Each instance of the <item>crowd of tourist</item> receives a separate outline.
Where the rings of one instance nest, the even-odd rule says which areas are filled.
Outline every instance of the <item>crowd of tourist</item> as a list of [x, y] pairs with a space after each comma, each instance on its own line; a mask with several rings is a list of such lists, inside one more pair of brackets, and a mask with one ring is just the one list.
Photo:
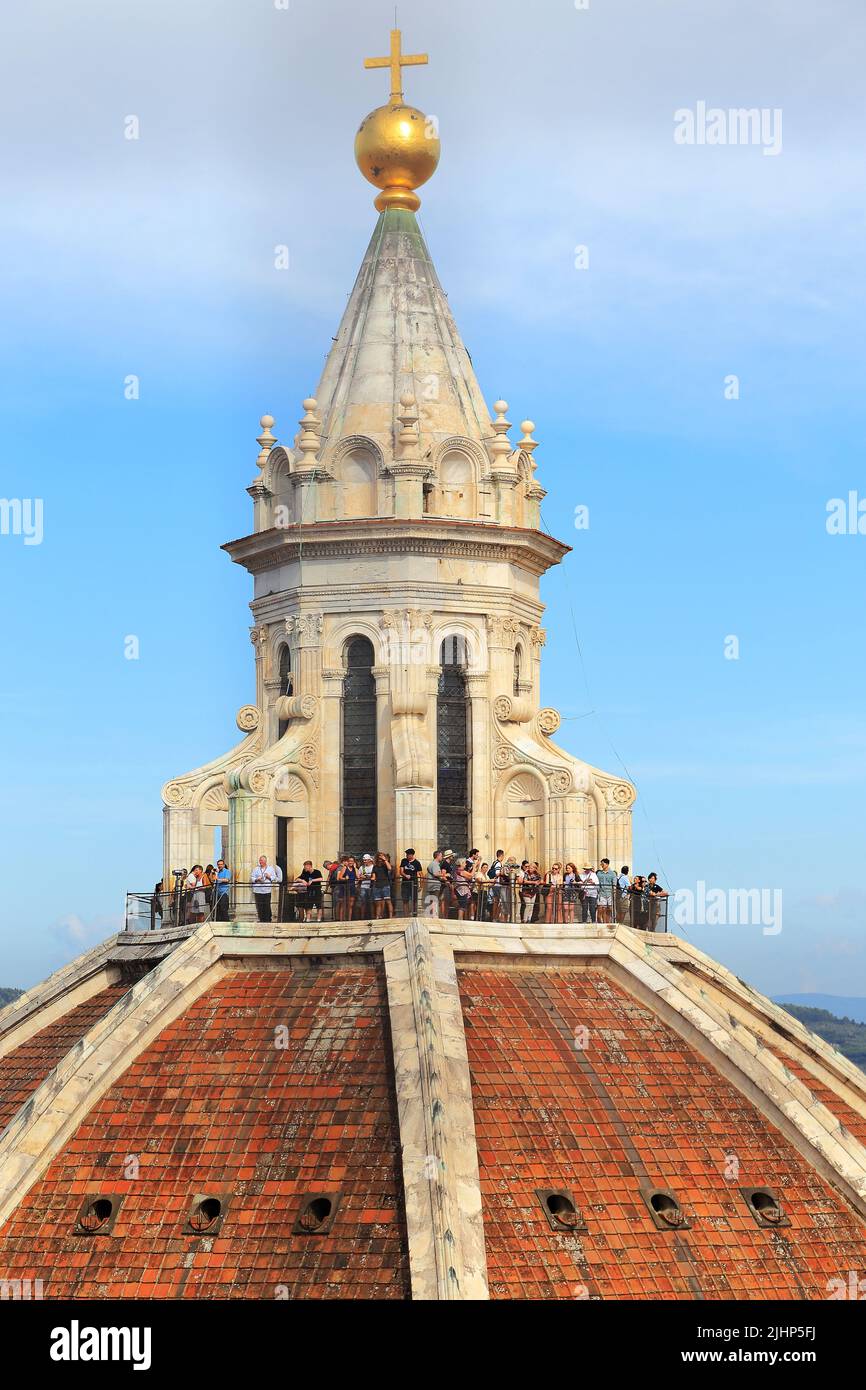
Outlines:
[[[332, 920], [375, 919], [415, 914], [488, 922], [602, 923], [626, 922], [640, 930], [655, 931], [661, 918], [664, 927], [666, 892], [659, 883], [657, 873], [631, 876], [628, 865], [615, 871], [606, 857], [597, 865], [555, 862], [543, 871], [537, 862], [507, 858], [500, 849], [491, 863], [483, 860], [477, 848], [460, 857], [451, 849], [437, 849], [426, 867], [410, 847], [396, 865], [386, 851], [326, 860], [321, 870], [309, 859], [292, 878], [262, 854], [248, 881], [258, 921], [286, 920], [322, 922], [328, 897]], [[181, 885], [184, 922], [228, 921], [233, 876], [224, 859], [215, 865], [194, 865]], [[158, 884], [154, 901], [164, 885]]]

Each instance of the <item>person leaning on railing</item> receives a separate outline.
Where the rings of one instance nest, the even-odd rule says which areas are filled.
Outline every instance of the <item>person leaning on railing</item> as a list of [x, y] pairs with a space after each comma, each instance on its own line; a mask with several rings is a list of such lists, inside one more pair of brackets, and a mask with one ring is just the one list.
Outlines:
[[442, 874], [442, 866], [443, 852], [440, 848], [435, 850], [430, 863], [427, 868], [424, 904], [424, 913], [428, 916], [439, 917], [441, 913], [441, 903], [443, 883]]
[[479, 861], [475, 865], [472, 877], [474, 901], [474, 912], [475, 920], [482, 921], [489, 919], [492, 898], [492, 890], [489, 885], [489, 863]]
[[150, 929], [155, 931], [157, 916], [159, 919], [160, 928], [162, 927], [163, 909], [162, 899], [163, 889], [163, 880], [161, 879], [155, 886], [150, 902]]
[[629, 887], [629, 925], [638, 930], [646, 930], [649, 916], [646, 880], [643, 875], [635, 875]]
[[525, 924], [536, 920], [539, 889], [542, 884], [542, 878], [538, 864], [525, 861], [521, 864], [522, 874], [521, 894], [522, 904], [522, 920]]
[[467, 916], [467, 912], [471, 917], [472, 903], [472, 888], [473, 866], [471, 859], [455, 862], [453, 874], [453, 884], [458, 920], [464, 920]]
[[204, 877], [204, 868], [199, 864], [195, 864], [186, 879], [184, 886], [187, 892], [186, 903], [186, 923], [191, 924], [197, 924], [204, 921], [207, 909], [207, 884]]
[[304, 920], [321, 922], [323, 915], [323, 876], [321, 871], [314, 867], [311, 860], [305, 860], [301, 871], [298, 877], [298, 882], [304, 883], [304, 890], [306, 897], [305, 907], [306, 911]]
[[217, 860], [215, 879], [215, 891], [216, 895], [215, 906], [215, 921], [229, 921], [230, 887], [232, 881], [232, 874], [223, 858]]
[[557, 923], [560, 919], [560, 912], [563, 881], [562, 866], [556, 861], [551, 867], [544, 877], [546, 904], [545, 919], [547, 923]]
[[271, 897], [272, 887], [277, 881], [276, 871], [269, 865], [266, 855], [261, 855], [256, 866], [252, 872], [250, 880], [258, 921], [262, 923], [268, 923], [272, 922]]
[[656, 872], [652, 872], [647, 876], [646, 887], [646, 893], [648, 901], [649, 914], [648, 931], [655, 932], [659, 917], [666, 913], [666, 904], [662, 900], [667, 899], [668, 895], [658, 882], [658, 876]]
[[599, 923], [609, 924], [613, 921], [614, 893], [617, 879], [615, 874], [610, 867], [610, 862], [608, 858], [603, 858], [597, 874], [598, 886], [597, 919]]
[[585, 864], [577, 879], [578, 891], [581, 904], [581, 923], [595, 923], [597, 919], [597, 910], [599, 890], [599, 880], [591, 865]]
[[401, 901], [403, 905], [404, 911], [408, 909], [411, 915], [415, 915], [417, 911], [418, 899], [418, 888], [422, 865], [414, 849], [410, 847], [406, 850], [403, 858], [400, 863], [399, 870], [401, 882]]
[[357, 870], [357, 900], [359, 916], [369, 918], [373, 917], [372, 902], [372, 893], [374, 858], [370, 853], [364, 853]]

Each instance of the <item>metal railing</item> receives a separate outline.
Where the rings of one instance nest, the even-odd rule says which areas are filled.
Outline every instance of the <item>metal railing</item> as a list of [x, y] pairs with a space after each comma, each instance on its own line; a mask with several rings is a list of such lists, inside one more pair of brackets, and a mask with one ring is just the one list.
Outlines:
[[668, 931], [668, 895], [654, 895], [642, 889], [599, 886], [596, 895], [584, 893], [580, 886], [557, 883], [524, 884], [514, 875], [495, 881], [435, 879], [419, 874], [414, 882], [393, 878], [386, 893], [375, 889], [369, 880], [318, 880], [301, 892], [292, 882], [262, 886], [246, 882], [188, 888], [181, 881], [172, 892], [131, 892], [126, 895], [125, 930], [135, 932], [174, 927], [193, 927], [207, 921], [253, 920], [283, 923], [361, 921], [420, 915], [488, 923], [572, 925], [586, 923], [627, 925], [637, 930], [660, 933]]

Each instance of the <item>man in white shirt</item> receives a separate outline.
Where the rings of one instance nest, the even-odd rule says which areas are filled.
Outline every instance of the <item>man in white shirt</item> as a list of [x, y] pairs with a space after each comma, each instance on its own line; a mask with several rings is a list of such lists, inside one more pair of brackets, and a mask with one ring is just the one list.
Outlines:
[[577, 880], [578, 890], [582, 907], [582, 916], [580, 920], [584, 923], [596, 923], [599, 884], [598, 877], [590, 865], [585, 865], [582, 872], [578, 874]]
[[357, 874], [356, 890], [360, 917], [372, 918], [373, 914], [372, 907], [372, 891], [374, 859], [370, 853], [364, 853]]
[[252, 873], [251, 878], [252, 890], [258, 921], [264, 923], [272, 922], [271, 905], [271, 886], [278, 881], [276, 872], [268, 863], [267, 857], [262, 855]]

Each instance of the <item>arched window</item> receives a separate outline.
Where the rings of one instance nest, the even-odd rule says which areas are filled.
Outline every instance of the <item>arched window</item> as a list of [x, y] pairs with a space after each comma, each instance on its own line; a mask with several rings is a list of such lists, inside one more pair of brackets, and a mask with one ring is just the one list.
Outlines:
[[437, 834], [439, 847], [452, 849], [459, 855], [469, 849], [470, 791], [469, 765], [470, 761], [469, 699], [466, 678], [466, 646], [463, 637], [450, 637], [443, 641], [440, 654], [440, 672], [437, 702]]
[[[291, 696], [293, 692], [293, 687], [291, 669], [291, 653], [289, 647], [285, 645], [280, 648], [279, 659], [279, 696]], [[280, 720], [278, 726], [278, 738], [282, 738], [288, 727], [288, 721]]]
[[439, 467], [441, 490], [440, 494], [442, 514], [447, 517], [463, 518], [468, 519], [476, 516], [474, 473], [471, 461], [462, 452], [450, 451], [442, 460]]
[[513, 695], [518, 697], [521, 693], [521, 666], [522, 654], [520, 646], [516, 645], [514, 653], [513, 676]]
[[376, 686], [373, 674], [374, 654], [372, 643], [366, 637], [353, 637], [347, 644], [343, 686], [342, 727], [343, 770], [342, 777], [342, 849], [351, 854], [375, 853], [377, 848], [377, 765]]
[[375, 517], [378, 513], [376, 494], [376, 463], [372, 455], [361, 450], [356, 450], [343, 457], [340, 467], [340, 473], [342, 485], [342, 506], [339, 514], [343, 517]]

